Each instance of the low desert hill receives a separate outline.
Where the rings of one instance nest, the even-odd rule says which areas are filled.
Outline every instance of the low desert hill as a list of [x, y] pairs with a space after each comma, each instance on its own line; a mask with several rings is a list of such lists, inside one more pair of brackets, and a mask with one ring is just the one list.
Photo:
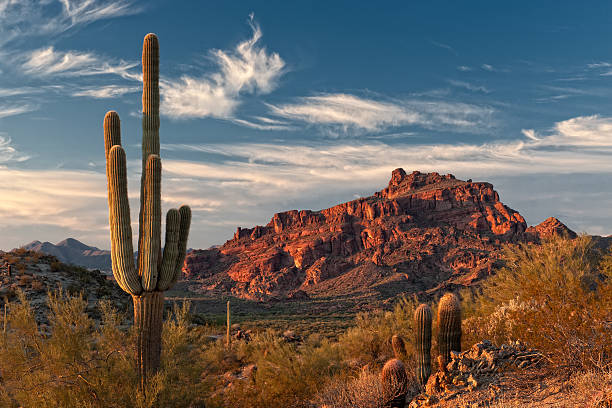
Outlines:
[[318, 211], [294, 210], [275, 214], [267, 225], [250, 228], [238, 228], [233, 238], [220, 247], [193, 251], [186, 258], [184, 268], [186, 278], [193, 282], [189, 289], [212, 294], [229, 293], [245, 299], [258, 300], [351, 295], [367, 292], [390, 298], [399, 293], [415, 293], [426, 294], [461, 286], [470, 285], [488, 275], [499, 265], [500, 250], [503, 244], [538, 240], [552, 234], [576, 235], [557, 219], [551, 218], [536, 226], [529, 228], [521, 215], [501, 202], [498, 194], [490, 183], [457, 180], [452, 174], [425, 173], [415, 172], [407, 174], [402, 168], [393, 170], [389, 186], [369, 197], [361, 198]]

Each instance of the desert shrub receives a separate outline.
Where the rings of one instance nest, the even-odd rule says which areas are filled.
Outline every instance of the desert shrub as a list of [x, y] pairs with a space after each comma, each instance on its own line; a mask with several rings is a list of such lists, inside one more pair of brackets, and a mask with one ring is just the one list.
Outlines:
[[612, 362], [612, 277], [612, 255], [604, 256], [594, 245], [590, 237], [582, 236], [573, 240], [559, 237], [544, 242], [540, 245], [522, 244], [507, 247], [504, 255], [505, 265], [498, 273], [483, 283], [481, 291], [474, 296], [464, 292], [464, 306], [467, 316], [463, 323], [465, 343], [470, 343], [487, 337], [498, 344], [512, 340], [520, 340], [545, 352], [553, 366], [577, 369], [585, 369], [596, 366], [604, 367]]
[[313, 399], [313, 404], [318, 407], [327, 406], [337, 408], [383, 408], [386, 396], [380, 378], [380, 373], [369, 369], [358, 372], [357, 377], [349, 377], [339, 376], [330, 381], [327, 386], [316, 395]]
[[98, 325], [85, 312], [87, 303], [81, 296], [73, 297], [60, 292], [49, 293], [49, 332], [40, 330], [34, 317], [34, 313], [23, 293], [18, 292], [19, 301], [9, 305], [7, 316], [7, 331], [0, 336], [0, 371], [2, 378], [0, 385], [0, 406], [17, 407], [139, 407], [163, 406], [187, 407], [200, 401], [208, 391], [201, 388], [200, 377], [201, 372], [189, 334], [186, 307], [175, 309], [165, 324], [163, 340], [165, 349], [162, 358], [162, 367], [143, 394], [139, 393], [134, 364], [134, 331], [121, 328], [124, 318], [107, 302], [99, 304], [101, 321]]
[[383, 312], [383, 311], [358, 314], [355, 319], [355, 325], [339, 336], [338, 342], [346, 359], [352, 360], [361, 365], [374, 363], [380, 365], [393, 356], [391, 339], [394, 334], [400, 334], [405, 340], [407, 358], [406, 365], [410, 366], [414, 360], [414, 312], [419, 303], [413, 298], [401, 298], [394, 307], [392, 311]]
[[281, 406], [302, 407], [309, 406], [307, 401], [335, 374], [339, 372], [344, 368], [338, 347], [327, 340], [315, 335], [308, 338], [301, 344], [290, 343], [268, 331], [260, 339], [258, 335], [247, 347], [251, 350], [252, 362], [258, 367], [253, 380], [236, 381], [229, 387], [220, 406], [259, 407]]

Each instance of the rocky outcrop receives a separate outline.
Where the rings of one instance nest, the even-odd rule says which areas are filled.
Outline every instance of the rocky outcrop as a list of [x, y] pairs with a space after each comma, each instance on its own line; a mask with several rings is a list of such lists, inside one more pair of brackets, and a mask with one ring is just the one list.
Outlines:
[[354, 293], [358, 291], [376, 291], [385, 296], [398, 292], [436, 291], [455, 285], [469, 285], [487, 275], [496, 267], [499, 249], [503, 243], [537, 239], [550, 231], [560, 230], [561, 226], [543, 225], [528, 230], [525, 220], [519, 213], [504, 205], [490, 183], [458, 180], [450, 174], [412, 172], [408, 174], [402, 169], [395, 169], [388, 186], [372, 196], [351, 201], [321, 211], [295, 210], [275, 214], [267, 225], [250, 228], [238, 228], [233, 238], [220, 247], [194, 251], [185, 259], [184, 272], [194, 283], [192, 289], [204, 291], [225, 291], [244, 298], [262, 300], [272, 297], [284, 297], [299, 289], [311, 296]]
[[575, 232], [571, 230], [556, 218], [554, 217], [550, 217], [544, 221], [536, 226], [530, 227], [525, 231], [534, 239], [543, 239], [550, 238], [557, 235], [566, 236], [573, 239], [577, 236]]

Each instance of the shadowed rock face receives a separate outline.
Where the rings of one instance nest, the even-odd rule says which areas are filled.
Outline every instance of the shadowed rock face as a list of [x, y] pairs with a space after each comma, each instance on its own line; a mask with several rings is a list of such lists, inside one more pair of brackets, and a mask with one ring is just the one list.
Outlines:
[[395, 169], [387, 188], [372, 195], [319, 211], [295, 210], [275, 214], [267, 225], [246, 229], [238, 228], [233, 238], [219, 248], [193, 251], [185, 260], [184, 269], [186, 277], [198, 282], [192, 288], [204, 291], [225, 291], [244, 298], [263, 300], [273, 297], [282, 297], [300, 289], [313, 296], [343, 295], [366, 291], [377, 291], [385, 298], [401, 292], [435, 291], [454, 285], [468, 285], [489, 274], [494, 267], [501, 243], [538, 239], [540, 233], [559, 227], [534, 227], [526, 234], [527, 226], [522, 216], [499, 201], [499, 196], [490, 183], [457, 180], [453, 175], [414, 172], [408, 175], [403, 169]]

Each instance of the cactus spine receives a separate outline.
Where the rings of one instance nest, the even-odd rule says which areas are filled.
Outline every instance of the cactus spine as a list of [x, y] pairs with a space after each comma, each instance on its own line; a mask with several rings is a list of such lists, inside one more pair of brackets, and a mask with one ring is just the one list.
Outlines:
[[454, 293], [446, 293], [441, 299], [439, 303], [437, 316], [438, 332], [438, 349], [442, 365], [446, 366], [450, 360], [450, 351], [461, 351], [461, 311], [459, 299]]
[[408, 379], [404, 364], [400, 359], [392, 359], [386, 362], [381, 372], [381, 381], [385, 395], [385, 406], [392, 408], [404, 408], [408, 385]]
[[432, 313], [430, 307], [425, 304], [421, 304], [415, 311], [414, 320], [415, 318], [416, 338], [415, 346], [416, 350], [416, 376], [420, 384], [425, 385], [431, 373], [431, 348], [432, 326]]
[[121, 144], [119, 115], [113, 111], [108, 112], [104, 119], [104, 138], [108, 187], [109, 218], [111, 241], [111, 255], [113, 274], [119, 286], [132, 296], [134, 307], [134, 324], [137, 330], [136, 358], [141, 390], [145, 389], [147, 378], [159, 368], [160, 360], [164, 297], [163, 292], [171, 287], [179, 277], [185, 256], [192, 211], [186, 206], [169, 210], [166, 217], [166, 237], [163, 257], [161, 253], [161, 160], [159, 156], [159, 49], [157, 37], [148, 33], [143, 42], [143, 165], [139, 222], [138, 259], [137, 269], [134, 260], [127, 185], [126, 156]]

